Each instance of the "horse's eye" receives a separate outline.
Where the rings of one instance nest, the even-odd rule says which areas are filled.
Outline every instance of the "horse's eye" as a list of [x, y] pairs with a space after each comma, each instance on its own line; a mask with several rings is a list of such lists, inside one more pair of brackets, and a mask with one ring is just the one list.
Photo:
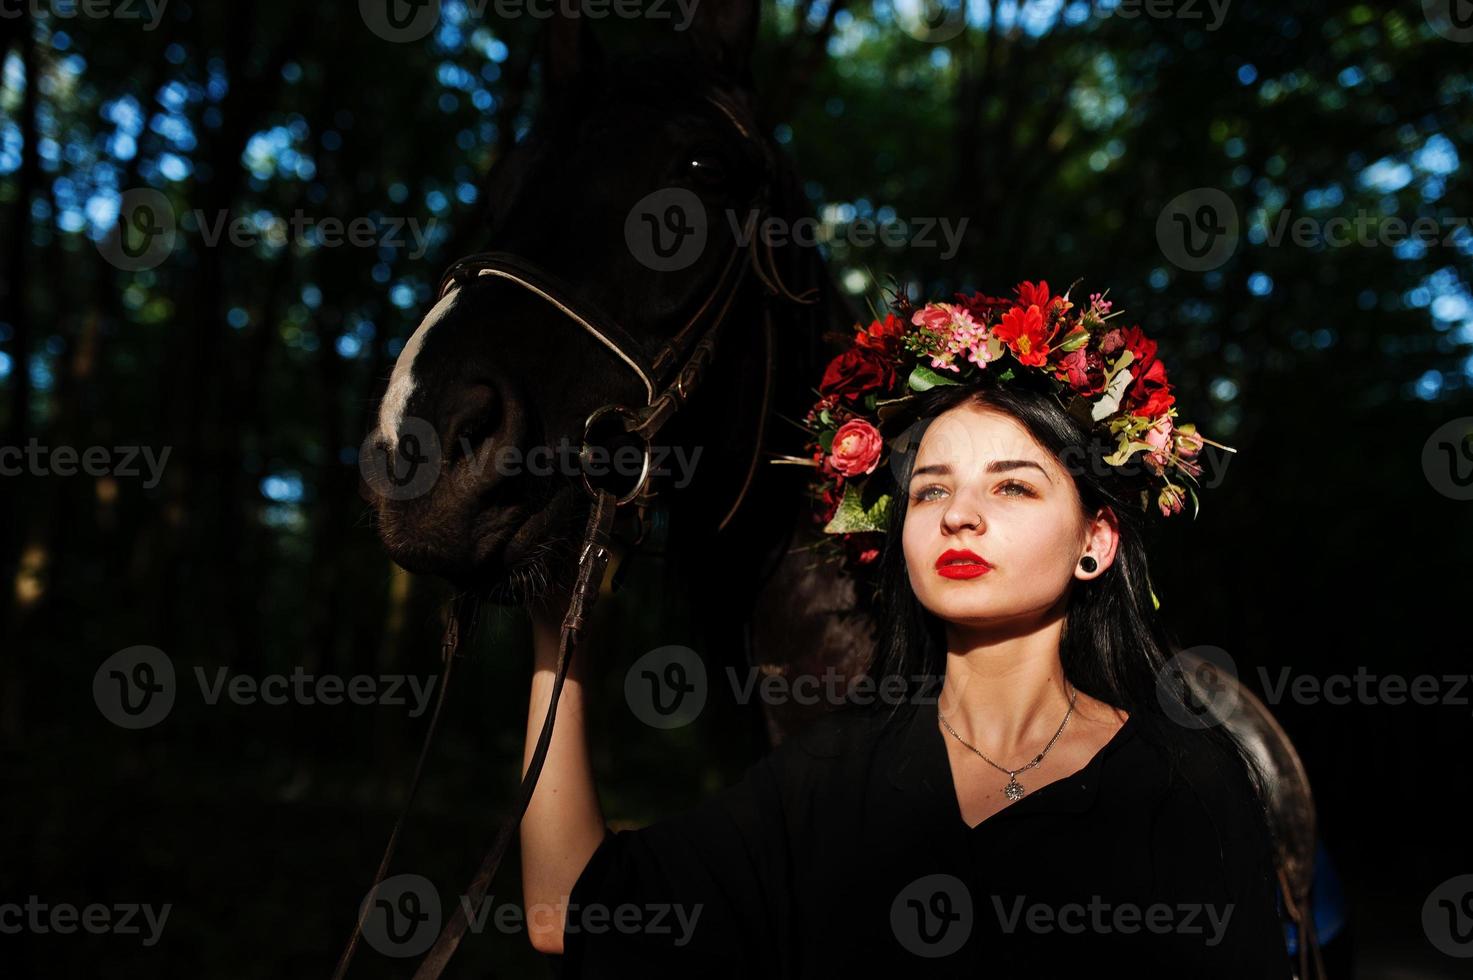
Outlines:
[[693, 153], [687, 159], [686, 170], [689, 177], [698, 183], [708, 186], [719, 186], [725, 182], [727, 176], [726, 169], [721, 159], [712, 153]]

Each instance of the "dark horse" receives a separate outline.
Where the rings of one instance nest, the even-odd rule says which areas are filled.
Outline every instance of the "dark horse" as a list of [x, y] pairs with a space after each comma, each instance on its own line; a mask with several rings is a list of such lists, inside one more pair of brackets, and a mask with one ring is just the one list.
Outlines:
[[[589, 500], [578, 474], [565, 465], [580, 444], [589, 413], [609, 403], [641, 408], [650, 396], [646, 382], [596, 333], [585, 330], [558, 305], [569, 296], [602, 312], [633, 346], [652, 355], [714, 298], [731, 301], [709, 368], [688, 402], [660, 433], [655, 457], [671, 473], [657, 478], [670, 569], [695, 556], [721, 573], [687, 592], [694, 622], [712, 626], [700, 653], [716, 665], [749, 669], [751, 638], [739, 627], [751, 618], [759, 586], [783, 557], [802, 504], [801, 471], [765, 465], [765, 455], [801, 453], [803, 432], [777, 419], [802, 417], [824, 357], [823, 334], [853, 322], [814, 247], [766, 245], [748, 222], [756, 208], [789, 225], [808, 213], [799, 182], [759, 113], [749, 65], [761, 5], [751, 1], [700, 5], [674, 43], [634, 57], [612, 58], [596, 43], [584, 20], [552, 22], [544, 65], [544, 96], [531, 131], [496, 166], [489, 180], [487, 247], [516, 257], [558, 283], [545, 296], [500, 276], [469, 274], [450, 284], [397, 359], [371, 441], [389, 469], [415, 459], [429, 463], [429, 480], [413, 478], [408, 492], [366, 480], [381, 537], [395, 561], [411, 571], [435, 574], [498, 603], [524, 605], [572, 579]], [[721, 276], [732, 255], [751, 271], [732, 295], [722, 297]], [[706, 243], [679, 257], [683, 237], [701, 225]], [[754, 708], [749, 753], [766, 742]], [[624, 473], [620, 493], [636, 480]]]

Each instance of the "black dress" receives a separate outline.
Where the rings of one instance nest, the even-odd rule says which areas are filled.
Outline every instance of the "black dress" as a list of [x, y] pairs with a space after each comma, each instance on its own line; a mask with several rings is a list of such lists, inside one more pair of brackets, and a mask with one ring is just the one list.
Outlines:
[[791, 738], [747, 771], [741, 781], [690, 811], [636, 830], [607, 834], [568, 898], [563, 956], [553, 958], [561, 978], [933, 976], [979, 978], [1048, 978], [1104, 969], [1193, 980], [1291, 977], [1284, 933], [1278, 916], [1268, 833], [1241, 764], [1200, 733], [1138, 711], [1079, 772], [1040, 787], [971, 829], [961, 819], [934, 698], [917, 698], [889, 717], [889, 708], [844, 708]]

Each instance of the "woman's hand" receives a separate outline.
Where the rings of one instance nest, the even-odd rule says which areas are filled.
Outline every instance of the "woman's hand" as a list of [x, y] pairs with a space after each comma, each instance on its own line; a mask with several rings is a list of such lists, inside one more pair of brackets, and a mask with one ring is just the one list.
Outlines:
[[[540, 953], [562, 953], [564, 916], [573, 886], [606, 833], [588, 756], [583, 684], [590, 648], [576, 650], [561, 694], [553, 732], [541, 774], [522, 822], [520, 837], [524, 898], [530, 941]], [[529, 767], [551, 698], [564, 617], [571, 597], [566, 593], [558, 593], [534, 602], [530, 608], [534, 647], [534, 665], [524, 750], [523, 775]]]

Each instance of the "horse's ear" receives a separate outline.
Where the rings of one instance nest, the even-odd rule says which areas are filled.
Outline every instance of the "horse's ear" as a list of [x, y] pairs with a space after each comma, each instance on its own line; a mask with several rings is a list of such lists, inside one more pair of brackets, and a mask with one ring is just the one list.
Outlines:
[[715, 2], [708, 1], [695, 4], [687, 30], [698, 53], [715, 64], [730, 77], [748, 87], [752, 87], [751, 58], [756, 44], [761, 8], [760, 0], [722, 0]]
[[569, 16], [559, 13], [550, 20], [545, 34], [544, 77], [548, 94], [555, 97], [572, 90], [582, 78], [597, 72], [604, 62], [603, 50], [593, 33], [588, 18], [583, 16]]

